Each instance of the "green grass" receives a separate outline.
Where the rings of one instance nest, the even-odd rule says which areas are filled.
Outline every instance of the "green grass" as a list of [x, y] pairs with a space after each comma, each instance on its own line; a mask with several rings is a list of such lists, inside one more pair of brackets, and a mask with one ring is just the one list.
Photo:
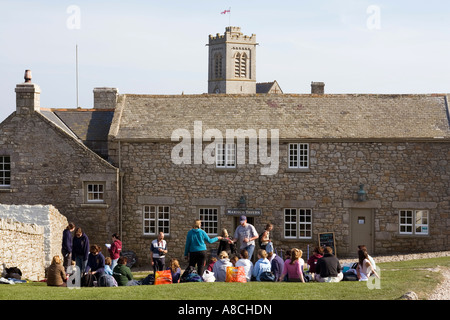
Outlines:
[[[424, 270], [438, 266], [450, 268], [450, 257], [438, 258], [386, 263], [379, 263], [381, 274], [380, 289], [374, 289], [370, 290], [365, 282], [315, 283], [275, 283], [253, 282], [243, 284], [239, 283], [183, 283], [179, 284], [105, 288], [65, 288], [47, 287], [45, 283], [32, 282], [24, 284], [6, 285], [0, 285], [0, 300], [140, 300], [278, 300], [397, 300], [406, 292], [413, 291], [417, 293], [420, 299], [425, 299], [442, 280], [440, 273]], [[147, 274], [139, 273], [134, 273], [136, 279], [142, 278]]]

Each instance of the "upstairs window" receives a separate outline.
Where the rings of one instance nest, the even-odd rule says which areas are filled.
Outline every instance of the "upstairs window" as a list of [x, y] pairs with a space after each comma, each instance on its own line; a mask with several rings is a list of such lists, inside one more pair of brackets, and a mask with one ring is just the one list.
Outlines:
[[86, 195], [87, 203], [104, 203], [104, 198], [105, 184], [100, 182], [90, 182], [86, 183]]
[[0, 188], [8, 188], [10, 187], [11, 179], [11, 163], [10, 156], [0, 156]]
[[308, 169], [309, 167], [309, 145], [306, 143], [290, 143], [289, 146], [289, 168]]
[[224, 143], [220, 144], [216, 144], [216, 167], [219, 168], [236, 168], [236, 146], [234, 143], [230, 143], [222, 144]]

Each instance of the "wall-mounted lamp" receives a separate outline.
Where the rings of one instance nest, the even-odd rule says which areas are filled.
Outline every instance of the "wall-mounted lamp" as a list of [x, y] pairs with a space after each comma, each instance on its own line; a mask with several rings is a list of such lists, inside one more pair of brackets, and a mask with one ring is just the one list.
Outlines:
[[357, 193], [357, 201], [362, 202], [366, 201], [367, 199], [367, 194], [365, 190], [364, 192], [364, 184], [360, 184], [360, 188], [358, 192]]
[[244, 195], [240, 197], [239, 203], [238, 207], [239, 205], [239, 208], [247, 208], [246, 199], [247, 201], [246, 196], [245, 197]]

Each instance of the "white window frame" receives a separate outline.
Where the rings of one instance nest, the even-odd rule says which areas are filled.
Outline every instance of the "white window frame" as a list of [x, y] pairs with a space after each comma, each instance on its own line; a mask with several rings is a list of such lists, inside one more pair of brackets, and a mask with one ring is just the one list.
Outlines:
[[170, 234], [170, 206], [164, 205], [144, 205], [142, 210], [143, 214], [143, 235], [156, 235], [160, 232], [163, 232], [165, 236]]
[[309, 169], [309, 144], [307, 143], [289, 143], [288, 148], [288, 167], [294, 169]]
[[234, 143], [217, 143], [215, 152], [216, 156], [216, 168], [236, 168], [236, 144]]
[[202, 224], [202, 229], [209, 235], [217, 235], [219, 230], [219, 208], [215, 207], [201, 207], [203, 208], [199, 208], [199, 219], [201, 220]]
[[399, 211], [399, 234], [404, 235], [429, 235], [429, 210], [418, 210], [404, 209]]
[[92, 204], [97, 203], [105, 203], [105, 182], [87, 182], [85, 183], [86, 189], [86, 203]]
[[283, 212], [284, 220], [284, 239], [312, 239], [312, 209], [308, 208], [284, 208]]
[[11, 184], [11, 157], [7, 155], [3, 155], [1, 156], [0, 157], [0, 188], [10, 188]]

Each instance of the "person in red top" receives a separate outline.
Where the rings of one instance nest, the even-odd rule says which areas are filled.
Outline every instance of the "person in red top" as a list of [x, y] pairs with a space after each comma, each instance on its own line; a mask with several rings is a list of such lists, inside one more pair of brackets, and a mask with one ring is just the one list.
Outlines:
[[320, 247], [315, 247], [313, 251], [313, 255], [307, 260], [307, 264], [310, 266], [309, 270], [312, 276], [314, 277], [316, 266], [318, 259], [322, 258], [323, 256], [323, 248], [319, 246]]
[[111, 259], [111, 269], [113, 270], [114, 268], [117, 264], [117, 262], [120, 256], [120, 253], [122, 249], [122, 243], [119, 237], [115, 232], [112, 236], [112, 243], [108, 249]]

